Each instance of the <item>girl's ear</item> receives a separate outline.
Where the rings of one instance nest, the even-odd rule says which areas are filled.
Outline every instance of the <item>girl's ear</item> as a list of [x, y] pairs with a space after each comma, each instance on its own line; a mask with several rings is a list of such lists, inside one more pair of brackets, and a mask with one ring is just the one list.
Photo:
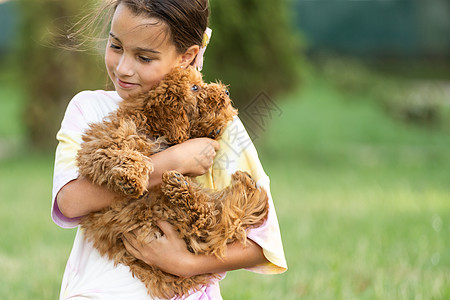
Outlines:
[[196, 57], [199, 52], [200, 49], [198, 45], [194, 45], [190, 47], [189, 47], [184, 54], [181, 55], [181, 58], [180, 67], [185, 68], [192, 64]]

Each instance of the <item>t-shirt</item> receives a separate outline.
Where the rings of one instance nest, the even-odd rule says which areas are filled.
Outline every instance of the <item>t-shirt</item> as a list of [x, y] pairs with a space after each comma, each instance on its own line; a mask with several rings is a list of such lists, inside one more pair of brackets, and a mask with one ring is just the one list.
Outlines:
[[[82, 136], [90, 124], [100, 122], [112, 112], [116, 110], [122, 100], [115, 91], [98, 91], [82, 91], [72, 99], [68, 106], [57, 137], [59, 143], [56, 150], [53, 184], [51, 213], [53, 221], [59, 226], [65, 228], [78, 227], [74, 243], [64, 274], [61, 290], [61, 299], [151, 299], [143, 283], [138, 279], [133, 277], [128, 267], [120, 264], [115, 266], [113, 261], [101, 256], [91, 243], [84, 239], [83, 229], [78, 226], [79, 219], [68, 219], [60, 211], [55, 201], [57, 193], [64, 185], [78, 177], [78, 169], [76, 163], [76, 156], [82, 142]], [[220, 189], [224, 188], [231, 183], [231, 175], [238, 170], [249, 172], [258, 185], [266, 189], [269, 197], [269, 212], [267, 220], [261, 227], [252, 229], [248, 232], [248, 237], [262, 247], [265, 257], [270, 262], [247, 269], [254, 272], [269, 274], [281, 273], [287, 270], [278, 222], [270, 191], [270, 182], [262, 167], [255, 148], [239, 118], [235, 117], [228, 125], [219, 141], [220, 149], [217, 153], [212, 166], [208, 172], [196, 179], [207, 188]], [[198, 291], [183, 299], [221, 299], [218, 282], [214, 282]]]

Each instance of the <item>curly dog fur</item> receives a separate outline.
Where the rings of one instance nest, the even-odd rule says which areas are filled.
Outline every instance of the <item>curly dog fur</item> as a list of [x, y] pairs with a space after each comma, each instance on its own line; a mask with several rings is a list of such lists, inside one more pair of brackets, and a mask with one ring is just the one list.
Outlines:
[[115, 262], [129, 266], [133, 274], [145, 284], [150, 295], [160, 298], [181, 297], [211, 282], [217, 275], [206, 274], [183, 278], [166, 273], [155, 266], [150, 266], [138, 260], [128, 253], [122, 241], [123, 234], [138, 229], [137, 238], [139, 242], [148, 242], [162, 234], [155, 223], [158, 219], [170, 222], [187, 244], [189, 251], [198, 254], [209, 254], [223, 257], [227, 243], [238, 240], [245, 244], [247, 230], [262, 225], [268, 214], [268, 197], [264, 190], [256, 187], [255, 181], [245, 172], [238, 171], [232, 175], [231, 185], [223, 190], [215, 191], [204, 188], [193, 179], [174, 171], [168, 171], [163, 174], [163, 183], [148, 190], [148, 176], [153, 170], [151, 155], [191, 138], [204, 137], [219, 139], [229, 121], [238, 113], [233, 107], [226, 88], [222, 83], [204, 83], [199, 72], [191, 68], [173, 70], [157, 86], [147, 93], [122, 101], [117, 111], [111, 114], [101, 123], [92, 124], [85, 134], [77, 158], [80, 175], [87, 177], [96, 184], [105, 186], [121, 195], [111, 206], [98, 212], [94, 212], [82, 218], [81, 225], [84, 229], [86, 239], [90, 240], [99, 252]]

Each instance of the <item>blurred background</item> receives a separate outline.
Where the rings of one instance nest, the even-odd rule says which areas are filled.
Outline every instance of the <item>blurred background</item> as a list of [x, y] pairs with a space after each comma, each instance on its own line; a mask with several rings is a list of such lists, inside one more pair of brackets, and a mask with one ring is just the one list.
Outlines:
[[[230, 272], [222, 284], [223, 299], [450, 299], [450, 40], [450, 2], [446, 0], [373, 0], [357, 1], [335, 0], [210, 0], [212, 40], [206, 52], [204, 73], [207, 80], [220, 80], [230, 85], [232, 98], [258, 150], [261, 161], [272, 182], [272, 192], [278, 214], [289, 270], [282, 275], [270, 276], [238, 271]], [[106, 89], [108, 82], [103, 69], [101, 39], [86, 39], [81, 51], [67, 50], [78, 45], [76, 40], [66, 38], [79, 28], [73, 25], [98, 4], [95, 0], [64, 1], [50, 0], [0, 0], [0, 233], [0, 299], [54, 299], [58, 297], [63, 272], [76, 231], [59, 229], [50, 219], [52, 171], [57, 132], [67, 104], [77, 92], [88, 89]]]

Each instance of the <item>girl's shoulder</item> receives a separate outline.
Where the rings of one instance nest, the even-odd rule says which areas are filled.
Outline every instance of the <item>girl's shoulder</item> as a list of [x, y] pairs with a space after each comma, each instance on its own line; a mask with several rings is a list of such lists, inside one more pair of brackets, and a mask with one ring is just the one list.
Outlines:
[[115, 91], [111, 91], [97, 90], [93, 91], [87, 90], [88, 91], [83, 91], [75, 95], [70, 102], [67, 108], [66, 115], [71, 114], [81, 115], [84, 119], [90, 123], [93, 122], [99, 122], [106, 116], [117, 109], [119, 104], [122, 100], [119, 95]]
[[90, 90], [86, 90], [78, 93], [72, 98], [71, 103], [82, 107], [87, 109], [88, 108], [104, 109], [117, 108], [120, 101], [122, 100], [116, 91], [95, 90], [95, 91]]

